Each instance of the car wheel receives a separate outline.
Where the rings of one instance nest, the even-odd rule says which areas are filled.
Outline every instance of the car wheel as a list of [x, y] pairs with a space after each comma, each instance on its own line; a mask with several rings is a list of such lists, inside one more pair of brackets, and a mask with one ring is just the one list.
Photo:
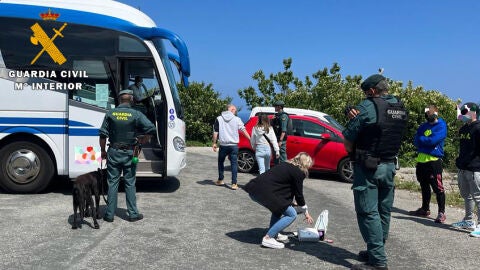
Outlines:
[[28, 193], [37, 193], [43, 191], [49, 184], [54, 174], [54, 165], [48, 153], [41, 147], [34, 143], [26, 141], [16, 141], [4, 146], [0, 151], [0, 186], [9, 192]]
[[256, 166], [256, 162], [255, 155], [252, 151], [246, 150], [239, 150], [238, 155], [238, 171], [244, 173], [252, 173], [254, 170]]
[[340, 161], [338, 165], [337, 172], [342, 180], [342, 181], [350, 183], [353, 183], [353, 162], [347, 157]]

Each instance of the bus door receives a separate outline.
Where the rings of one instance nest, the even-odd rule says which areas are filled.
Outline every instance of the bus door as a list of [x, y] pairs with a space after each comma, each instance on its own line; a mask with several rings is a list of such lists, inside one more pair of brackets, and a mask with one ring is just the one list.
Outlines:
[[101, 167], [101, 151], [99, 143], [99, 129], [103, 121], [106, 112], [116, 106], [116, 92], [112, 77], [112, 73], [108, 65], [101, 59], [95, 60], [73, 60], [74, 69], [84, 71], [86, 76], [75, 80], [82, 83], [81, 89], [69, 92], [68, 109], [68, 131], [69, 173], [72, 178], [89, 171], [94, 171]]
[[124, 59], [120, 60], [120, 66], [122, 82], [121, 83], [122, 89], [129, 89], [133, 90], [134, 94], [133, 108], [143, 113], [156, 127], [157, 135], [151, 138], [150, 142], [142, 145], [142, 149], [137, 166], [137, 176], [166, 176], [166, 152], [164, 148], [166, 140], [166, 105], [164, 101], [164, 92], [159, 81], [155, 67], [151, 58], [145, 59]]

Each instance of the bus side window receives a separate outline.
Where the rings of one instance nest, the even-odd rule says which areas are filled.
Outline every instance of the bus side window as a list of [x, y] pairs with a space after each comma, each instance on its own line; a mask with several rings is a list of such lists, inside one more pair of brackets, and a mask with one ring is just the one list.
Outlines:
[[74, 100], [92, 105], [106, 109], [110, 109], [115, 107], [115, 93], [110, 89], [113, 89], [113, 85], [109, 84], [110, 80], [103, 62], [99, 60], [73, 60], [73, 69], [83, 75], [75, 79], [75, 83], [81, 83], [81, 89], [76, 89], [71, 97]]

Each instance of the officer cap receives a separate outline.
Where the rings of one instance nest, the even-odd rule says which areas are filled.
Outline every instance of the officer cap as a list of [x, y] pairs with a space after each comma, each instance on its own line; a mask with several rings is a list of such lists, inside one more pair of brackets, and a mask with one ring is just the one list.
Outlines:
[[129, 89], [123, 89], [125, 90], [121, 90], [118, 94], [118, 98], [119, 97], [124, 94], [126, 94], [133, 95], [133, 91]]
[[379, 82], [386, 79], [385, 77], [379, 74], [375, 74], [370, 76], [366, 79], [364, 81], [361, 85], [361, 89], [364, 91], [366, 91], [370, 89], [370, 88], [374, 88]]
[[478, 114], [480, 111], [479, 106], [475, 103], [471, 102], [467, 102], [460, 107], [460, 111], [462, 115], [464, 115], [471, 111], [472, 111]]
[[282, 108], [285, 104], [283, 101], [279, 100], [280, 101], [276, 101], [274, 104], [274, 106], [282, 106]]

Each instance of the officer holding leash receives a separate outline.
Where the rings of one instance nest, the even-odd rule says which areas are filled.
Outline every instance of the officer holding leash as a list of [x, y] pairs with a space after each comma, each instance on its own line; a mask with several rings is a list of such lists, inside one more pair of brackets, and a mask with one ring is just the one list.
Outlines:
[[[108, 202], [106, 211], [103, 218], [106, 222], [113, 222], [114, 217], [117, 206], [118, 187], [121, 173], [123, 172], [125, 187], [127, 210], [129, 217], [129, 221], [137, 221], [143, 219], [143, 215], [138, 212], [136, 201], [136, 189], [135, 185], [136, 179], [136, 163], [134, 157], [138, 157], [139, 147], [138, 132], [144, 134], [155, 135], [156, 131], [155, 127], [147, 118], [143, 113], [131, 108], [131, 103], [133, 100], [133, 94], [132, 90], [123, 90], [119, 92], [119, 106], [107, 112], [99, 132], [102, 159], [107, 159]], [[109, 140], [108, 154], [105, 149], [107, 136]], [[144, 136], [146, 137], [142, 143], [149, 139], [149, 136]]]
[[386, 78], [379, 74], [374, 74], [366, 79], [360, 86], [366, 97], [355, 109], [346, 111], [350, 119], [345, 130], [343, 131], [345, 148], [355, 159], [353, 190], [355, 207], [359, 228], [363, 238], [367, 245], [367, 251], [359, 252], [359, 259], [367, 263], [353, 265], [352, 269], [388, 269], [384, 245], [388, 236], [391, 213], [394, 197], [394, 181], [396, 157], [400, 147], [406, 127], [408, 115], [402, 103], [398, 98], [387, 94], [388, 86]]

